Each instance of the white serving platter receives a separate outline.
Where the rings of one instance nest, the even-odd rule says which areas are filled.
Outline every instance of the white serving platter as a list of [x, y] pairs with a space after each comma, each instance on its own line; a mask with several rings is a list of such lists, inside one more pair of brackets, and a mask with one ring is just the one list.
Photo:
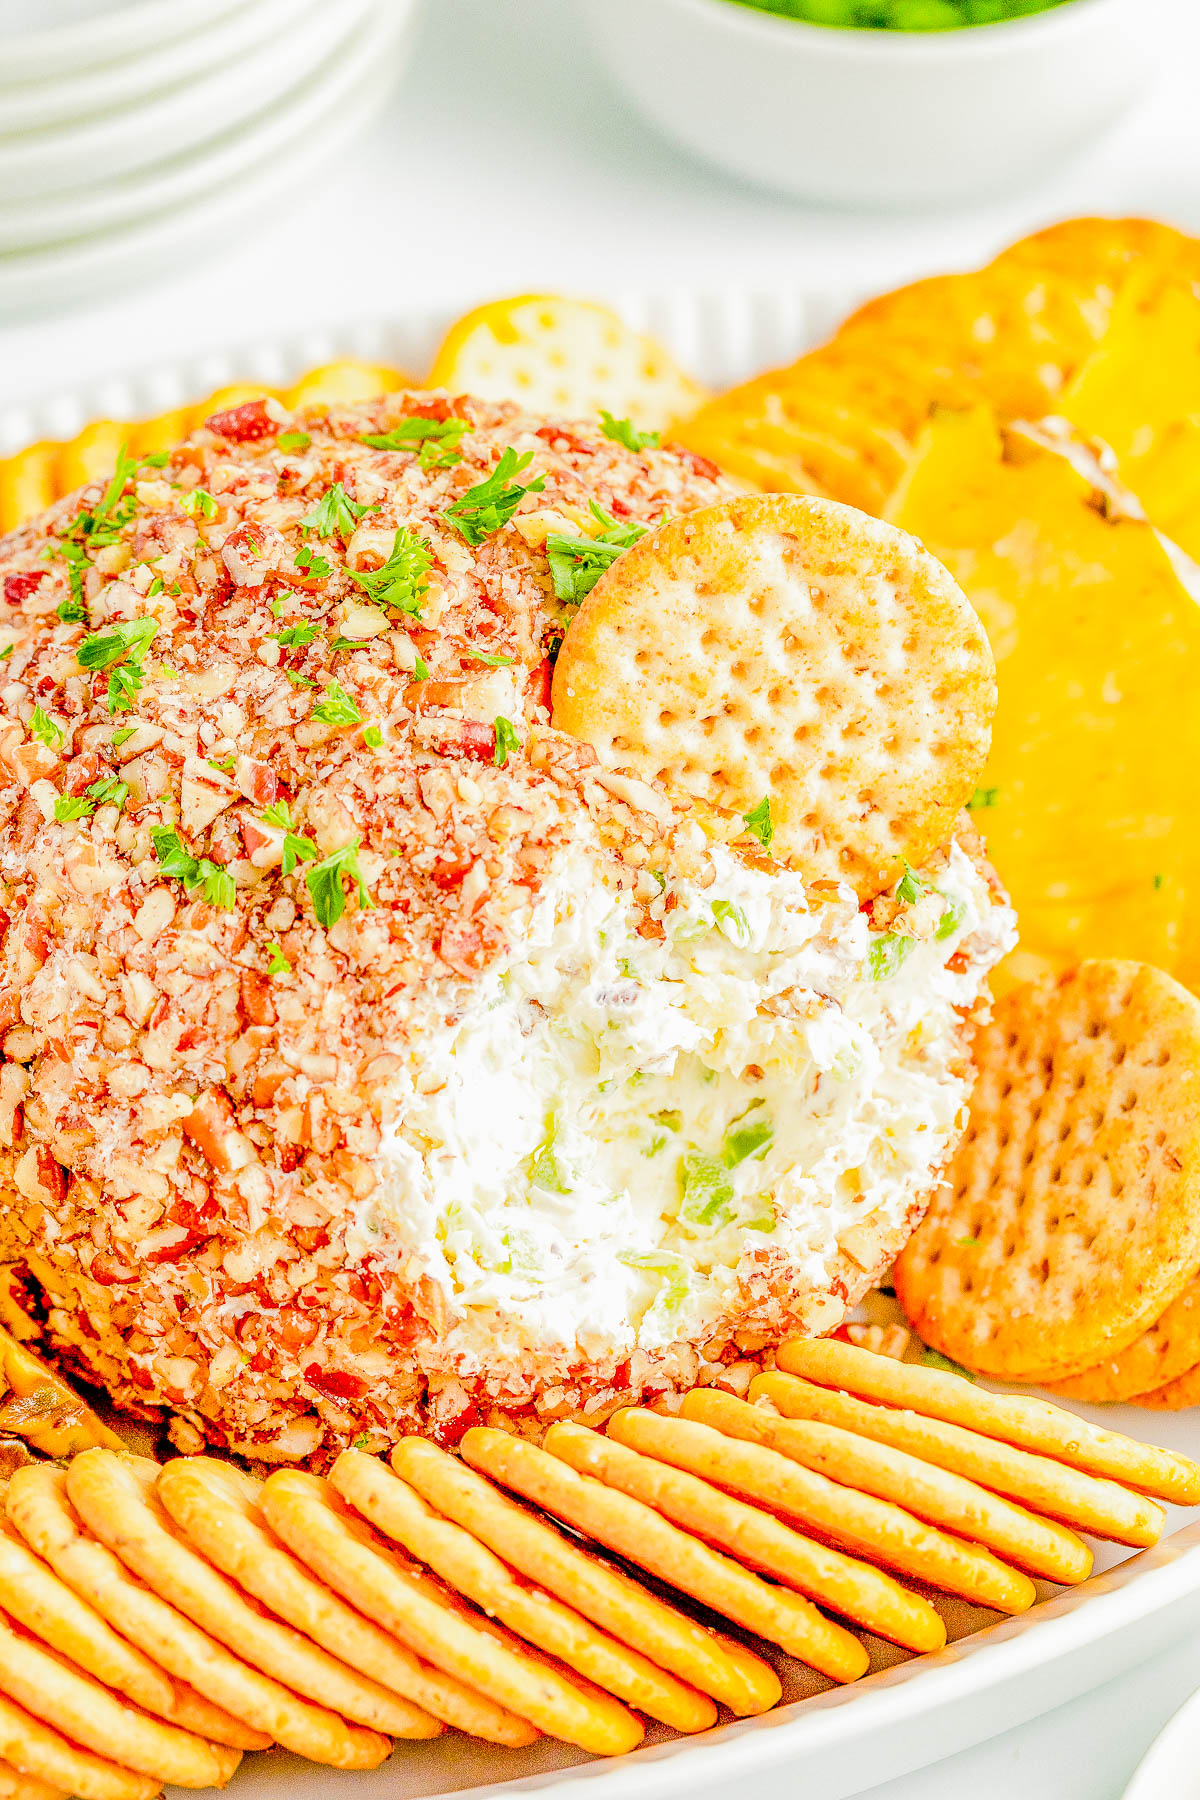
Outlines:
[[[434, 1743], [401, 1744], [381, 1770], [353, 1775], [315, 1767], [279, 1750], [248, 1758], [235, 1779], [234, 1794], [248, 1800], [401, 1800], [453, 1793], [537, 1794], [540, 1800], [713, 1800], [753, 1783], [755, 1800], [839, 1800], [940, 1759], [1038, 1716], [1145, 1660], [1200, 1625], [1200, 1511], [1169, 1509], [1168, 1534], [1157, 1548], [1134, 1555], [1098, 1545], [1098, 1574], [1075, 1590], [1045, 1589], [1031, 1613], [1008, 1621], [933, 1595], [953, 1640], [939, 1655], [913, 1659], [872, 1638], [872, 1674], [837, 1690], [785, 1658], [772, 1656], [785, 1678], [785, 1704], [759, 1719], [725, 1724], [698, 1738], [676, 1739], [652, 1726], [644, 1749], [612, 1762], [597, 1761], [546, 1739], [526, 1751], [502, 1751], [450, 1733]], [[309, 368], [344, 356], [389, 363], [421, 379], [452, 316], [446, 309], [411, 310], [399, 318], [310, 330], [267, 343], [224, 349], [151, 369], [128, 371], [15, 408], [0, 409], [0, 455], [42, 438], [70, 437], [92, 418], [139, 418], [176, 408], [234, 380], [285, 386]], [[826, 334], [856, 296], [843, 292], [740, 292], [608, 295], [630, 322], [661, 337], [692, 373], [718, 387], [797, 354]], [[1092, 1422], [1200, 1456], [1200, 1411], [1165, 1415], [1124, 1407], [1077, 1407]]]

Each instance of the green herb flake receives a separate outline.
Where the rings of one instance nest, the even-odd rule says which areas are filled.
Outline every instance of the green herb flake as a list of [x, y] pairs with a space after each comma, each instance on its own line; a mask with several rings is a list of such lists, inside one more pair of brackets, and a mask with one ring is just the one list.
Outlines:
[[903, 859], [904, 865], [904, 873], [895, 890], [895, 897], [904, 904], [913, 904], [920, 900], [927, 891], [926, 885], [911, 867], [907, 861]]
[[311, 445], [312, 439], [309, 433], [302, 431], [292, 431], [280, 434], [277, 440], [278, 446], [282, 450], [290, 452], [297, 452], [307, 450]]
[[602, 432], [604, 437], [623, 446], [636, 454], [648, 448], [659, 448], [662, 435], [657, 431], [641, 432], [636, 430], [630, 418], [617, 419], [607, 410], [601, 408], [600, 415]]
[[382, 450], [412, 452], [417, 454], [420, 467], [424, 470], [452, 467], [462, 460], [460, 447], [462, 436], [473, 429], [467, 421], [457, 419], [437, 420], [416, 417], [402, 420], [389, 433], [364, 435], [361, 441], [371, 447]]
[[317, 682], [315, 678], [308, 677], [298, 672], [286, 668], [282, 671], [289, 683], [295, 687], [301, 687], [314, 690], [317, 686]]
[[430, 675], [429, 666], [418, 653], [415, 660], [413, 671], [413, 680], [419, 682], [428, 680]]
[[362, 740], [365, 746], [373, 751], [381, 748], [383, 743], [383, 733], [381, 727], [377, 724], [372, 723], [365, 726], [362, 733]]
[[949, 900], [939, 920], [935, 935], [937, 941], [942, 941], [954, 935], [961, 927], [966, 917], [967, 911], [966, 902], [959, 900]]
[[0, 650], [0, 662], [5, 662], [11, 658], [15, 647], [13, 643], [9, 643]]
[[65, 732], [44, 710], [39, 703], [34, 708], [29, 729], [32, 737], [51, 750], [60, 750], [65, 741]]
[[771, 813], [771, 799], [768, 793], [757, 805], [742, 815], [747, 833], [756, 839], [764, 851], [769, 850], [774, 834], [774, 825]]
[[135, 734], [137, 726], [129, 726], [114, 730], [111, 741], [114, 748], [120, 748]]
[[321, 626], [307, 621], [286, 627], [268, 635], [285, 648], [304, 648], [321, 635]]
[[524, 485], [513, 482], [512, 478], [526, 469], [534, 459], [530, 450], [519, 456], [513, 448], [506, 447], [490, 476], [465, 491], [460, 498], [443, 511], [442, 517], [471, 546], [478, 546], [508, 524], [526, 494], [543, 490], [545, 483], [541, 476]]
[[325, 689], [321, 699], [313, 708], [312, 716], [319, 721], [333, 725], [347, 725], [361, 723], [362, 715], [355, 701], [336, 681], [332, 681]]
[[61, 795], [56, 798], [54, 809], [55, 820], [60, 823], [66, 823], [90, 817], [95, 809], [95, 802], [83, 795]]
[[277, 941], [272, 941], [267, 946], [268, 958], [267, 973], [272, 976], [292, 973], [292, 964]]
[[545, 546], [556, 598], [567, 604], [579, 604], [591, 591], [602, 575], [623, 553], [646, 535], [647, 527], [634, 523], [623, 525], [592, 500], [589, 508], [602, 528], [595, 536], [586, 538], [553, 533], [547, 535]]
[[689, 1224], [703, 1226], [728, 1224], [733, 1214], [735, 1195], [728, 1171], [722, 1162], [705, 1152], [691, 1147], [683, 1156], [680, 1173], [681, 1191], [679, 1217]]
[[229, 910], [235, 905], [236, 887], [232, 877], [226, 870], [206, 858], [196, 858], [188, 852], [177, 832], [170, 828], [160, 827], [151, 829], [152, 843], [163, 874], [167, 878], [178, 879], [189, 893], [199, 888], [206, 903], [218, 909]]
[[379, 570], [368, 572], [346, 571], [375, 605], [420, 619], [423, 598], [428, 588], [428, 573], [434, 560], [428, 542], [407, 527], [397, 528], [388, 559]]
[[81, 667], [94, 671], [102, 670], [126, 657], [141, 660], [158, 630], [158, 622], [152, 618], [144, 617], [128, 621], [122, 620], [112, 621], [100, 631], [85, 638], [76, 650], [76, 658]]
[[348, 541], [361, 517], [378, 508], [355, 502], [346, 492], [342, 482], [334, 482], [311, 511], [300, 520], [301, 530], [314, 532], [321, 539], [340, 538], [343, 543]]
[[360, 840], [356, 838], [321, 861], [308, 866], [304, 873], [304, 880], [310, 894], [318, 922], [327, 929], [336, 924], [345, 912], [346, 896], [343, 886], [343, 876], [348, 877], [356, 887], [360, 911], [374, 906], [359, 864], [358, 855]]
[[521, 744], [515, 729], [510, 721], [498, 714], [494, 721], [495, 744], [493, 755], [493, 764], [499, 768], [504, 768], [511, 753], [520, 750]]
[[878, 981], [888, 979], [895, 975], [915, 947], [916, 940], [911, 937], [887, 934], [873, 938], [870, 946], [867, 960], [870, 979]]
[[313, 551], [310, 546], [305, 545], [300, 548], [293, 560], [294, 567], [317, 581], [324, 581], [332, 574], [332, 567], [328, 560]]
[[514, 660], [512, 656], [498, 653], [488, 653], [468, 646], [462, 653], [463, 657], [486, 665], [493, 668], [511, 666]]
[[966, 804], [969, 811], [992, 809], [999, 804], [1000, 791], [999, 787], [983, 788], [975, 788], [972, 795]]
[[977, 1382], [977, 1376], [965, 1367], [932, 1348], [924, 1347], [921, 1354], [920, 1361], [924, 1366], [961, 1377], [973, 1383]]
[[210, 521], [214, 519], [219, 509], [219, 503], [210, 493], [198, 487], [183, 494], [181, 505], [185, 513], [192, 517]]
[[970, 1248], [977, 1247], [981, 1241], [979, 1237], [975, 1236], [963, 1236], [955, 1239], [954, 1242], [957, 1247], [964, 1248]]
[[91, 784], [85, 791], [96, 807], [112, 805], [119, 811], [123, 809], [129, 792], [128, 784], [115, 777], [103, 777]]

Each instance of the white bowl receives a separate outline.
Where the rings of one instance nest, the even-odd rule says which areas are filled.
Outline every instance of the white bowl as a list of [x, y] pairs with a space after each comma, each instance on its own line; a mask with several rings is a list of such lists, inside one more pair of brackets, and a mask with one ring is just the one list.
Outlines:
[[1021, 20], [934, 33], [824, 27], [762, 13], [728, 0], [581, 0], [594, 41], [614, 77], [653, 124], [697, 154], [736, 174], [804, 198], [855, 205], [924, 206], [1027, 183], [1085, 143], [1127, 107], [1149, 79], [1156, 47], [1155, 0], [1078, 0]]
[[224, 16], [242, 9], [245, 0], [94, 0], [0, 0], [0, 23], [4, 36], [4, 53], [0, 60], [0, 85], [17, 84], [120, 61], [202, 29]]

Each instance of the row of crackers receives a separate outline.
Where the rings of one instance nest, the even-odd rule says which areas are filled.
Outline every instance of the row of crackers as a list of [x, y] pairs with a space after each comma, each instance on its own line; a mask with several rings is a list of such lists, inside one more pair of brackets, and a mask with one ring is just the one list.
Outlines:
[[903, 1364], [833, 1340], [787, 1343], [744, 1400], [711, 1388], [687, 1395], [677, 1416], [628, 1408], [599, 1431], [559, 1422], [539, 1446], [492, 1429], [469, 1430], [457, 1455], [413, 1437], [383, 1460], [351, 1449], [325, 1478], [281, 1468], [264, 1481], [205, 1456], [158, 1464], [97, 1446], [67, 1464], [32, 1463], [11, 1476], [0, 1521], [0, 1794], [15, 1800], [149, 1800], [165, 1782], [196, 1788], [225, 1786], [245, 1752], [278, 1743], [318, 1763], [352, 1769], [378, 1766], [399, 1739], [430, 1739], [449, 1727], [515, 1749], [545, 1734], [603, 1756], [636, 1749], [649, 1719], [684, 1734], [771, 1709], [782, 1697], [779, 1651], [835, 1684], [867, 1673], [874, 1638], [923, 1654], [944, 1646], [943, 1595], [1011, 1616], [1035, 1603], [1035, 1580], [1078, 1584], [1093, 1567], [1085, 1533], [1137, 1548], [1155, 1543], [1166, 1521], [1161, 1501], [1200, 1504], [1200, 1468], [1183, 1457], [1104, 1432], [1045, 1402], [989, 1396], [955, 1375]]

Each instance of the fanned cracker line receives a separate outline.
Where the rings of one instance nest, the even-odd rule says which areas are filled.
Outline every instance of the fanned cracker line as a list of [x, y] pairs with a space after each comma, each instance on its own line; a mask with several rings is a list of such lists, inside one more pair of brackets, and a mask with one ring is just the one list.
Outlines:
[[[728, 1439], [704, 1424], [632, 1409], [610, 1420], [611, 1441], [590, 1453], [590, 1466], [604, 1466], [610, 1478], [628, 1491], [648, 1494], [659, 1489], [663, 1504], [692, 1529], [702, 1530], [706, 1513], [730, 1512], [747, 1541], [763, 1532], [760, 1509], [780, 1515], [792, 1526], [816, 1531], [845, 1551], [995, 1610], [1015, 1615], [1028, 1609], [1037, 1597], [1032, 1581], [983, 1549], [938, 1531], [894, 1505], [847, 1489], [760, 1445]], [[722, 1510], [716, 1497], [720, 1489], [733, 1490], [739, 1498]]]
[[994, 1395], [956, 1374], [928, 1367], [904, 1364], [836, 1340], [794, 1339], [778, 1347], [778, 1368], [827, 1388], [844, 1389], [851, 1394], [953, 1424], [1131, 1488], [1140, 1494], [1186, 1506], [1200, 1504], [1200, 1465], [1176, 1452], [1142, 1443], [1097, 1427], [1062, 1408], [1029, 1396]]
[[734, 1713], [744, 1710], [748, 1679], [753, 1691], [760, 1663], [740, 1645], [671, 1607], [629, 1577], [569, 1539], [540, 1514], [511, 1498], [476, 1470], [426, 1440], [414, 1437], [403, 1440], [392, 1452], [393, 1466], [426, 1500], [467, 1529], [513, 1567], [578, 1608], [588, 1618], [680, 1680], [682, 1695], [701, 1691], [684, 1704], [683, 1716], [691, 1722], [676, 1728], [699, 1731], [715, 1722], [717, 1714], [708, 1697], [723, 1701]]
[[[521, 1637], [627, 1705], [652, 1714], [663, 1676], [647, 1660], [594, 1626], [579, 1613], [552, 1598], [540, 1587], [523, 1581], [466, 1530], [435, 1511], [422, 1497], [377, 1459], [352, 1450], [342, 1454], [329, 1477], [340, 1494], [383, 1535], [399, 1543], [457, 1591]], [[630, 1716], [634, 1730], [631, 1746], [642, 1738], [641, 1726]]]
[[87, 1752], [0, 1695], [0, 1757], [20, 1773], [81, 1800], [152, 1800], [161, 1790], [162, 1782]]
[[780, 494], [736, 499], [672, 519], [625, 552], [599, 580], [567, 630], [553, 680], [555, 726], [593, 745], [604, 763], [688, 792], [703, 802], [737, 816], [770, 799], [775, 853], [811, 878], [849, 881], [863, 899], [880, 893], [949, 839], [985, 764], [996, 697], [993, 659], [981, 622], [951, 576], [911, 537], [842, 505]]
[[10, 1765], [0, 1761], [0, 1800], [70, 1800], [69, 1796], [36, 1777], [24, 1775]]
[[1123, 1351], [1075, 1377], [1051, 1385], [1051, 1390], [1066, 1398], [1091, 1403], [1121, 1402], [1136, 1399], [1140, 1405], [1155, 1405], [1152, 1394], [1177, 1381], [1200, 1363], [1200, 1275], [1175, 1298], [1153, 1325]]
[[922, 1520], [990, 1549], [1027, 1574], [1065, 1584], [1080, 1583], [1092, 1573], [1093, 1553], [1072, 1531], [1019, 1507], [967, 1479], [835, 1426], [784, 1418], [714, 1389], [699, 1389], [685, 1396], [681, 1415], [727, 1436], [759, 1444], [859, 1493], [894, 1503]]
[[896, 1294], [921, 1339], [968, 1367], [1005, 1380], [1059, 1380], [1130, 1346], [1192, 1280], [1200, 1264], [1200, 1000], [1162, 972], [1142, 964], [1096, 960], [1058, 979], [1028, 984], [1004, 996], [976, 1040], [977, 1077], [967, 1130], [943, 1187], [895, 1265]]

